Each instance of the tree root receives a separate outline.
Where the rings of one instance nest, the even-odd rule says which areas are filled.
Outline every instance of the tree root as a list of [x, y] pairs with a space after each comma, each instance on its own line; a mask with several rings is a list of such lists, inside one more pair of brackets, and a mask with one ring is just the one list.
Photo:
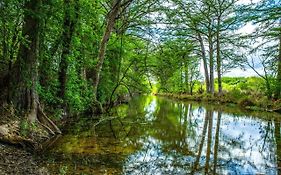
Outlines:
[[[31, 135], [28, 137], [21, 135], [20, 120], [19, 122], [16, 118], [15, 120], [5, 124], [1, 125], [0, 126], [0, 142], [6, 143], [14, 145], [18, 145], [28, 149], [35, 150], [39, 148], [43, 146], [38, 142], [42, 142], [43, 131], [48, 139], [49, 138], [51, 134], [52, 135], [62, 134], [61, 133], [60, 129], [56, 126], [56, 124], [49, 119], [43, 111], [43, 110], [38, 102], [38, 106], [26, 115], [26, 119], [32, 122], [38, 122], [40, 125], [38, 132], [34, 130], [31, 131]], [[35, 116], [35, 121], [31, 120], [32, 118], [33, 120]], [[48, 132], [46, 133], [44, 132], [46, 131]]]
[[24, 147], [28, 147], [34, 149], [36, 144], [35, 143], [33, 140], [20, 136], [18, 132], [19, 128], [19, 122], [11, 122], [13, 123], [5, 124], [0, 126], [0, 141], [6, 143], [15, 145], [19, 145]]
[[55, 136], [49, 139], [41, 144], [39, 149], [37, 149], [37, 151], [44, 152], [50, 148], [50, 146], [51, 148], [53, 144], [56, 143], [56, 142], [61, 135], [55, 135]]
[[49, 133], [53, 135], [57, 134], [61, 134], [62, 133], [58, 127], [57, 127], [55, 123], [51, 121], [43, 111], [39, 103], [38, 106], [37, 117], [42, 126], [47, 130], [48, 130]]

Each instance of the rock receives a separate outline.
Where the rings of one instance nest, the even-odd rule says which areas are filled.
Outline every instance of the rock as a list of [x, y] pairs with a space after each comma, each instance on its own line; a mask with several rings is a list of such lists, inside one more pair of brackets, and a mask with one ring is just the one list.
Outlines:
[[1, 127], [0, 125], [0, 137], [1, 137], [5, 136], [9, 134], [9, 129], [4, 126], [6, 125], [2, 125]]

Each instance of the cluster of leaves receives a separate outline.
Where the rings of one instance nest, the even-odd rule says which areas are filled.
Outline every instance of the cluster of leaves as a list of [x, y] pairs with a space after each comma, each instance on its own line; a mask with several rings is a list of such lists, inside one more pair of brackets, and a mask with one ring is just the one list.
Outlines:
[[[263, 47], [261, 54], [261, 63], [264, 69], [264, 74], [257, 74], [262, 77], [264, 82], [260, 83], [261, 79], [250, 79], [260, 85], [258, 91], [265, 89], [269, 98], [275, 89], [280, 89], [277, 76], [281, 77], [280, 68], [281, 63], [277, 59], [279, 50], [277, 46], [280, 41], [280, 3], [276, 1], [262, 1], [258, 4], [240, 7], [236, 5], [236, 1], [228, 0], [202, 0], [198, 1], [190, 0], [186, 1], [180, 0], [160, 1], [162, 5], [152, 0], [126, 1], [121, 5], [114, 22], [106, 48], [105, 60], [102, 67], [101, 76], [98, 86], [93, 86], [97, 73], [96, 68], [99, 61], [100, 46], [108, 23], [108, 17], [116, 1], [100, 0], [94, 1], [86, 0], [70, 1], [56, 0], [52, 1], [42, 1], [38, 14], [32, 14], [40, 20], [38, 51], [38, 63], [39, 67], [37, 88], [41, 102], [54, 109], [63, 104], [67, 105], [71, 112], [80, 112], [89, 109], [96, 99], [104, 105], [128, 94], [148, 92], [157, 84], [158, 90], [166, 92], [187, 93], [191, 94], [195, 91], [203, 91], [200, 72], [204, 63], [205, 81], [209, 80], [215, 86], [222, 84], [225, 89], [232, 88], [232, 82], [227, 82], [227, 78], [221, 79], [222, 74], [231, 68], [243, 65], [247, 65], [254, 69], [256, 61], [242, 60], [240, 49], [254, 42], [256, 38], [262, 38], [265, 42], [250, 51], [251, 53]], [[0, 4], [0, 43], [0, 79], [11, 72], [13, 65], [19, 58], [19, 49], [22, 44], [28, 45], [30, 41], [22, 36], [24, 14], [34, 13], [25, 9], [25, 3], [31, 1], [3, 0]], [[233, 32], [247, 22], [253, 22], [258, 25], [258, 30], [249, 36], [242, 36]], [[256, 88], [247, 80], [239, 79], [240, 83], [234, 86], [242, 91]], [[214, 83], [215, 72], [218, 77], [218, 84]], [[66, 79], [65, 88], [61, 77]], [[250, 39], [250, 43], [244, 42], [245, 38]], [[97, 95], [93, 91], [97, 88]], [[273, 40], [273, 44], [267, 44]]]
[[[101, 74], [101, 80], [99, 84], [97, 94], [94, 94], [93, 85], [95, 70], [98, 60], [100, 42], [103, 36], [108, 15], [112, 7], [112, 2], [106, 0], [92, 1], [88, 0], [70, 1], [53, 0], [55, 1], [45, 1], [40, 4], [40, 13], [33, 14], [40, 20], [38, 51], [38, 82], [36, 86], [41, 103], [52, 110], [57, 109], [60, 113], [63, 104], [66, 104], [69, 110], [74, 113], [84, 111], [90, 109], [95, 98], [103, 104], [114, 101], [123, 96], [136, 93], [149, 92], [149, 77], [146, 66], [148, 57], [147, 40], [139, 35], [139, 26], [143, 25], [148, 9], [145, 8], [156, 3], [149, 0], [135, 2], [120, 11], [110, 37], [105, 56], [105, 60]], [[20, 44], [26, 43], [27, 45], [31, 42], [22, 36], [23, 25], [25, 13], [35, 13], [32, 11], [28, 11], [24, 5], [29, 1], [23, 1], [13, 0], [13, 1], [0, 1], [1, 14], [0, 17], [0, 43], [0, 54], [1, 58], [0, 63], [0, 79], [12, 73], [12, 68], [20, 55]], [[65, 87], [62, 86], [61, 76], [66, 79]], [[64, 91], [61, 96], [61, 91]]]

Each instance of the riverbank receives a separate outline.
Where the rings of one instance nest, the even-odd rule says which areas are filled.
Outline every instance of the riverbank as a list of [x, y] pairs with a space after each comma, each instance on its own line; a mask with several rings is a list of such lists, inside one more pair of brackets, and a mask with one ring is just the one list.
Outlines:
[[21, 175], [25, 174], [32, 175], [49, 175], [48, 171], [45, 167], [41, 167], [37, 161], [35, 159], [31, 153], [19, 147], [16, 147], [11, 145], [0, 143], [0, 174], [3, 175]]
[[0, 174], [7, 175], [21, 175], [25, 174], [32, 175], [45, 175], [49, 174], [46, 168], [41, 165], [39, 160], [36, 159], [34, 153], [38, 151], [42, 148], [42, 143], [50, 137], [43, 127], [43, 126], [38, 123], [30, 123], [26, 120], [22, 119], [16, 115], [15, 109], [10, 105], [3, 105], [0, 109], [0, 114], [1, 118], [0, 123]]
[[158, 93], [155, 95], [162, 96], [172, 98], [180, 100], [185, 100], [203, 102], [209, 102], [221, 104], [229, 104], [236, 105], [242, 108], [250, 110], [258, 111], [277, 112], [281, 113], [281, 100], [271, 100], [265, 97], [258, 97], [243, 95], [226, 94], [221, 95], [215, 94], [214, 95], [208, 94], [197, 94], [193, 95], [187, 94], [164, 93]]

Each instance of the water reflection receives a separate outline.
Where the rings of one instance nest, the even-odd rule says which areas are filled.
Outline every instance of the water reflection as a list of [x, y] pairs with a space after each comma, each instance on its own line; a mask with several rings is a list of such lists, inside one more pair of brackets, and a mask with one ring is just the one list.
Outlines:
[[79, 123], [75, 123], [69, 127], [67, 134], [57, 140], [54, 146], [45, 156], [45, 160], [49, 165], [50, 170], [55, 173], [63, 166], [68, 167], [68, 174], [186, 174], [281, 174], [280, 170], [281, 164], [281, 152], [280, 115], [270, 113], [250, 114], [243, 112], [233, 108], [225, 108], [221, 106], [213, 106], [190, 103], [184, 103], [153, 96], [144, 96], [133, 99], [128, 105], [123, 105], [114, 109], [114, 115], [119, 116], [111, 120], [106, 120], [100, 123], [97, 127], [93, 127], [93, 122], [98, 122], [89, 120]]

